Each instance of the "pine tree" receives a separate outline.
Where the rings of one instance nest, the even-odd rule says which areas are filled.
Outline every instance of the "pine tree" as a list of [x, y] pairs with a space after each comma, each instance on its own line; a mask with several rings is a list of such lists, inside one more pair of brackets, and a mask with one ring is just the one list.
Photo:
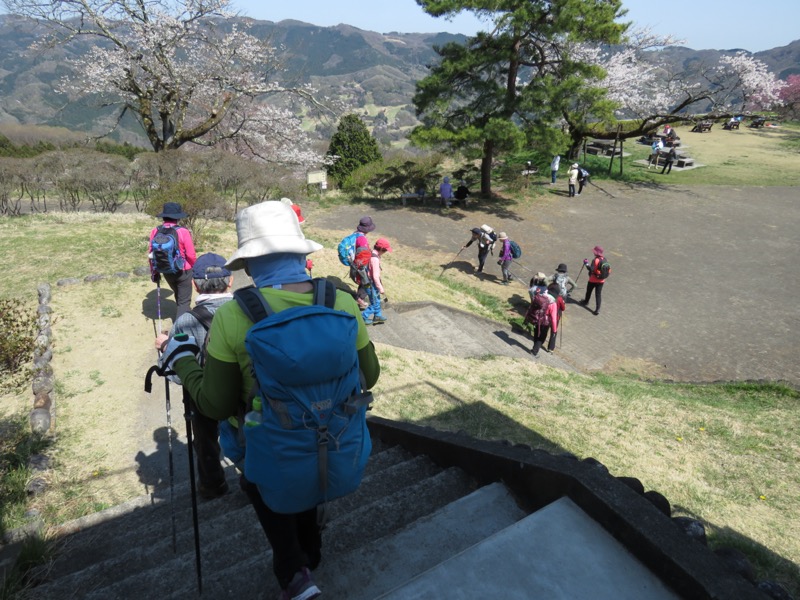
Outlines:
[[327, 167], [327, 173], [341, 186], [354, 171], [362, 165], [381, 160], [382, 158], [377, 141], [370, 133], [365, 125], [358, 115], [350, 114], [342, 117], [336, 132], [333, 136], [326, 156], [335, 158], [334, 162]]

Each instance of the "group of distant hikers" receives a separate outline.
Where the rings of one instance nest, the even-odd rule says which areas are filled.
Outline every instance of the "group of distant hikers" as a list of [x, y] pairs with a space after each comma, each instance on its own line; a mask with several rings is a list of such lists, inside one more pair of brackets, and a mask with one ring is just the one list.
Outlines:
[[[553, 275], [547, 276], [542, 272], [538, 272], [531, 278], [528, 288], [530, 299], [530, 304], [524, 319], [524, 324], [532, 326], [534, 330], [534, 344], [531, 352], [535, 358], [550, 335], [546, 351], [551, 352], [555, 349], [558, 330], [567, 300], [577, 284], [569, 275], [567, 265], [561, 262], [556, 268]], [[475, 243], [478, 249], [478, 265], [475, 273], [483, 273], [487, 258], [498, 245], [497, 263], [500, 267], [502, 279], [500, 283], [505, 286], [515, 279], [511, 269], [513, 261], [521, 257], [522, 251], [519, 245], [508, 237], [505, 231], [496, 233], [491, 226], [485, 224], [470, 229], [471, 237], [462, 247], [459, 253]], [[610, 262], [605, 258], [603, 248], [598, 245], [593, 248], [593, 259], [584, 259], [581, 271], [585, 268], [588, 273], [588, 282], [585, 296], [578, 304], [587, 307], [593, 293], [595, 297], [594, 315], [599, 315], [602, 301], [602, 288], [611, 271]]]
[[[309, 600], [322, 594], [311, 573], [321, 561], [321, 531], [325, 524], [328, 502], [357, 490], [372, 447], [365, 418], [381, 368], [366, 326], [387, 322], [383, 310], [387, 300], [381, 277], [381, 258], [392, 249], [388, 240], [380, 237], [371, 247], [366, 235], [377, 227], [370, 216], [362, 217], [354, 231], [339, 243], [338, 254], [358, 289], [351, 294], [323, 278], [312, 278], [309, 255], [323, 247], [302, 234], [303, 212], [288, 199], [264, 202], [241, 210], [236, 217], [238, 248], [228, 260], [213, 252], [197, 256], [190, 232], [178, 223], [187, 216], [178, 203], [168, 202], [157, 216], [164, 222], [150, 232], [149, 257], [152, 279], [157, 285], [158, 315], [161, 319], [161, 278], [173, 291], [178, 312], [171, 330], [155, 337], [160, 361], [148, 373], [146, 390], [153, 372], [167, 379], [167, 401], [170, 380], [183, 386], [191, 461], [195, 461], [199, 481], [195, 491], [208, 501], [225, 495], [230, 490], [219, 454], [232, 461], [240, 474], [239, 485], [250, 501], [272, 549], [273, 571], [285, 600]], [[552, 352], [567, 299], [575, 285], [562, 262], [550, 278], [539, 272], [530, 282], [531, 305], [524, 320], [534, 326], [534, 357], [551, 335], [546, 349]], [[503, 285], [513, 280], [512, 263], [521, 256], [521, 248], [505, 234], [485, 225], [474, 228], [463, 249], [477, 242], [480, 273], [497, 243]], [[600, 311], [602, 285], [611, 271], [599, 245], [592, 260], [583, 261], [590, 275], [584, 305], [595, 291], [596, 315]], [[233, 271], [243, 270], [255, 283], [232, 293]], [[197, 294], [195, 305], [190, 308], [193, 287]]]

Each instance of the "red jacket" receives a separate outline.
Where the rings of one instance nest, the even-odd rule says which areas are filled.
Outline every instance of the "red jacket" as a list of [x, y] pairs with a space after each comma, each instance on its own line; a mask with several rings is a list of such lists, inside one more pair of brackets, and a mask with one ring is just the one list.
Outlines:
[[[595, 276], [599, 269], [599, 264], [605, 258], [601, 256], [595, 256], [595, 258], [590, 262], [588, 267], [589, 275], [589, 281], [593, 283], [603, 283], [605, 280]], [[609, 276], [611, 272], [609, 268]]]

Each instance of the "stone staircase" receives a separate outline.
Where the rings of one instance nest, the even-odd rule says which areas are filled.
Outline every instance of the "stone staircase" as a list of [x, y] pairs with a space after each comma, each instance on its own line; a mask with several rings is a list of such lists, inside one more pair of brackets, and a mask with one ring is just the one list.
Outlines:
[[[323, 534], [323, 561], [314, 576], [325, 598], [349, 600], [427, 598], [540, 598], [548, 600], [722, 598], [741, 600], [765, 598], [752, 584], [725, 569], [709, 550], [689, 538], [638, 492], [591, 463], [425, 429], [378, 419], [369, 419], [375, 445], [362, 485], [356, 493], [330, 503], [330, 519]], [[198, 597], [189, 485], [180, 483], [172, 504], [168, 498], [141, 497], [118, 507], [61, 526], [58, 555], [21, 597], [42, 600], [80, 598], [101, 600], [156, 598], [185, 599]], [[231, 492], [222, 498], [199, 503], [204, 598], [278, 598], [279, 590], [271, 571], [271, 552], [254, 513], [230, 471]], [[172, 537], [173, 518], [176, 526], [175, 549]]]

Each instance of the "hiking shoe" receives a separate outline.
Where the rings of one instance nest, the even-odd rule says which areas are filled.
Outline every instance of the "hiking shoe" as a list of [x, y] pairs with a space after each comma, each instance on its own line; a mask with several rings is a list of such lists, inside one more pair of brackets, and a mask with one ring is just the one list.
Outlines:
[[580, 300], [579, 303], [582, 306], [586, 306], [587, 302], [586, 300]]
[[388, 318], [381, 316], [376, 316], [372, 318], [373, 324], [381, 324], [386, 322]]
[[228, 482], [224, 481], [220, 485], [214, 486], [207, 486], [202, 483], [199, 484], [198, 488], [198, 492], [201, 497], [206, 500], [212, 500], [223, 496], [229, 492]]
[[595, 310], [594, 312], [593, 310], [593, 314], [596, 316], [600, 315], [599, 314], [599, 310]]
[[315, 585], [308, 568], [304, 567], [294, 575], [287, 589], [283, 590], [278, 600], [310, 600], [319, 597], [321, 593], [320, 589]]
[[373, 324], [373, 320], [371, 319], [364, 319], [364, 324], [367, 325], [371, 325]]

